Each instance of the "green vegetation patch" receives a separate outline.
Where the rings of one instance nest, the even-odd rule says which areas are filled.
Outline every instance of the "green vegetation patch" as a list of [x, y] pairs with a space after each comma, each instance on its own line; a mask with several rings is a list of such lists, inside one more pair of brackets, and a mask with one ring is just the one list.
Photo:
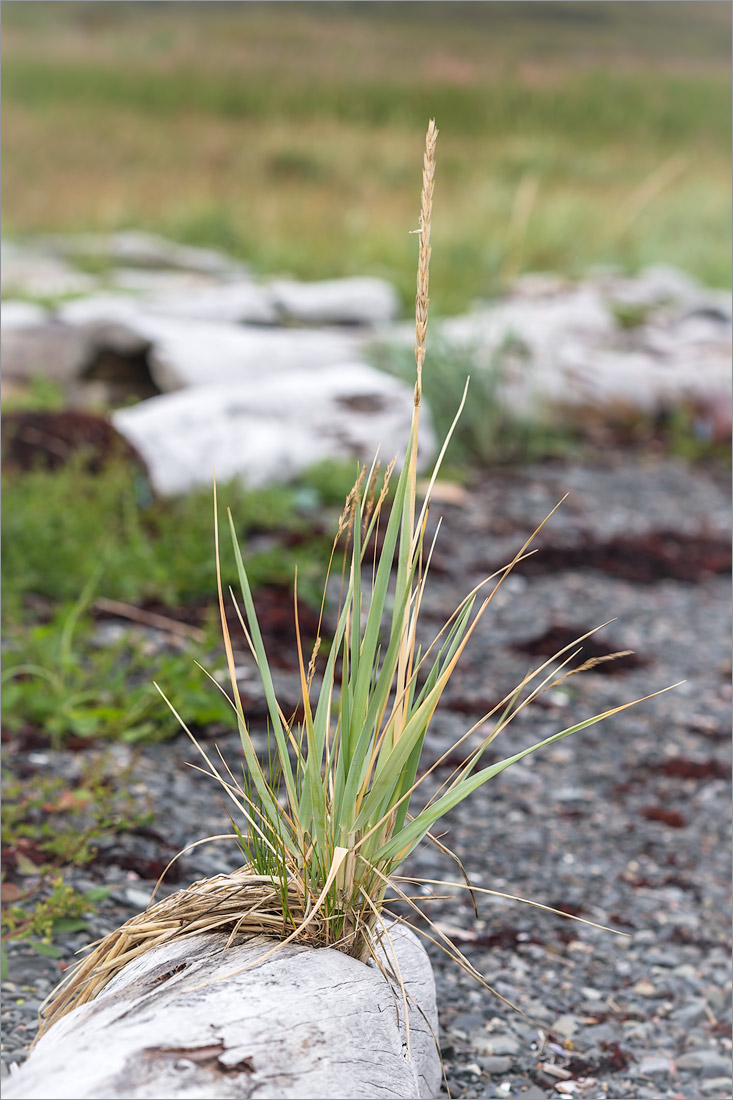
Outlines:
[[[652, 261], [677, 264], [711, 285], [730, 286], [730, 10], [701, 0], [649, 4], [565, 3], [257, 4], [30, 4], [6, 0], [3, 31], [3, 201], [6, 233], [139, 227], [232, 252], [265, 274], [286, 272], [305, 279], [354, 274], [384, 275], [398, 286], [407, 312], [414, 297], [410, 224], [415, 197], [410, 168], [418, 151], [414, 135], [432, 113], [446, 134], [440, 173], [447, 214], [437, 217], [433, 239], [444, 259], [430, 289], [435, 313], [448, 314], [501, 289], [519, 271], [549, 269], [580, 276], [595, 264], [615, 264], [631, 272]], [[536, 193], [519, 235], [516, 212], [529, 188]], [[42, 202], [27, 180], [43, 179]]]
[[[65, 881], [68, 867], [87, 865], [96, 858], [100, 844], [129, 829], [149, 824], [152, 818], [150, 810], [130, 788], [131, 767], [121, 770], [105, 755], [86, 760], [75, 782], [23, 760], [4, 759], [2, 786], [3, 812], [2, 847], [3, 876], [2, 887], [2, 941], [25, 940], [39, 954], [58, 958], [62, 953], [53, 940], [61, 934], [89, 929], [87, 923], [110, 892], [102, 886], [81, 892]], [[2, 966], [5, 979], [7, 962], [3, 951]]]
[[[207, 611], [217, 580], [212, 549], [211, 491], [205, 489], [171, 501], [151, 500], [129, 466], [114, 463], [97, 475], [85, 471], [80, 460], [56, 471], [6, 472], [3, 477], [4, 519], [2, 538], [4, 597], [3, 725], [12, 732], [34, 727], [58, 747], [70, 737], [122, 739], [131, 742], [174, 734], [176, 723], [152, 686], [155, 677], [164, 682], [197, 727], [230, 720], [229, 705], [194, 662], [191, 647], [155, 645], [140, 630], [123, 631], [117, 639], [101, 640], [93, 612], [115, 600], [133, 609], [149, 604], [200, 625], [195, 656], [214, 655], [219, 648]], [[237, 483], [220, 487], [220, 497], [236, 508], [254, 583], [290, 587], [297, 567], [300, 597], [319, 604], [322, 557], [329, 552], [332, 534], [322, 527], [321, 512], [344, 499], [344, 485], [353, 478], [353, 468], [326, 463], [315, 468], [296, 486], [252, 491]], [[222, 561], [224, 583], [234, 584], [238, 576], [233, 556]]]

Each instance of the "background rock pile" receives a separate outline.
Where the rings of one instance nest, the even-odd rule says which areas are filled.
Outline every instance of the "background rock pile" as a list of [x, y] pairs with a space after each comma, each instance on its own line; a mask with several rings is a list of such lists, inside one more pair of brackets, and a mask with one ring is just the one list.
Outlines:
[[[210, 481], [213, 467], [220, 478], [244, 474], [252, 485], [284, 480], [322, 458], [371, 457], [378, 446], [387, 457], [399, 452], [406, 437], [411, 405], [411, 386], [374, 368], [376, 348], [410, 348], [413, 325], [399, 322], [400, 301], [390, 284], [371, 277], [304, 283], [283, 279], [257, 280], [243, 265], [206, 250], [185, 247], [132, 231], [110, 236], [50, 237], [28, 246], [4, 244], [2, 334], [5, 388], [11, 395], [37, 373], [60, 383], [71, 406], [120, 405], [111, 417], [115, 428], [143, 456], [155, 491], [167, 496]], [[690, 413], [700, 438], [730, 438], [731, 305], [728, 295], [703, 288], [673, 268], [649, 268], [634, 278], [599, 272], [576, 286], [556, 276], [523, 276], [507, 298], [435, 324], [433, 338], [477, 372], [494, 372], [497, 398], [511, 416], [539, 415], [570, 427], [635, 416], [661, 417], [683, 408]], [[435, 441], [427, 423], [423, 430], [424, 458], [435, 452]], [[103, 267], [103, 274], [91, 275], [79, 265]]]

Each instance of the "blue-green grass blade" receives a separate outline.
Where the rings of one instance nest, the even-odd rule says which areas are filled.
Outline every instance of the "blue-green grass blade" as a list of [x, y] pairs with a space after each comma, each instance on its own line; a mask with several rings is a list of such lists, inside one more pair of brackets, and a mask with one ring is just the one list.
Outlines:
[[422, 697], [400, 732], [397, 742], [394, 746], [385, 738], [378, 760], [371, 789], [364, 801], [358, 820], [360, 825], [381, 815], [390, 803], [397, 804], [406, 788], [402, 786], [403, 774], [409, 759], [417, 770], [420, 754], [412, 755], [417, 744], [421, 746], [430, 721], [472, 627], [469, 621], [474, 602], [471, 597], [451, 630], [449, 647], [442, 665], [436, 674], [433, 686], [421, 693]]
[[402, 831], [377, 850], [375, 859], [388, 860], [399, 857], [399, 863], [403, 860], [441, 816], [452, 809], [475, 790], [513, 764], [538, 750], [595, 724], [670, 689], [665, 688], [647, 696], [608, 710], [558, 732], [511, 756], [489, 766], [461, 781], [451, 790], [418, 815]]
[[[373, 673], [375, 656], [377, 649], [399, 530], [401, 516], [407, 488], [407, 464], [405, 464], [399, 478], [390, 516], [387, 525], [371, 597], [367, 619], [360, 648], [358, 670], [351, 670], [354, 683], [351, 728], [357, 736], [364, 723], [368, 709], [369, 691]], [[395, 594], [395, 600], [398, 607], [401, 601], [401, 595]], [[350, 731], [349, 740], [353, 737]]]
[[308, 744], [308, 755], [305, 767], [308, 778], [300, 793], [299, 812], [300, 823], [305, 831], [312, 829], [318, 833], [319, 843], [323, 840], [321, 827], [325, 810], [325, 791], [321, 774], [323, 765], [326, 737], [331, 723], [331, 709], [335, 672], [335, 664], [339, 653], [343, 647], [346, 659], [348, 647], [344, 640], [348, 618], [351, 583], [348, 588], [325, 667], [318, 701], [312, 723], [312, 740]]
[[297, 806], [296, 788], [284, 729], [280, 714], [268, 661], [259, 626], [248, 579], [242, 558], [231, 512], [228, 510], [229, 525], [240, 587], [244, 601], [249, 629], [267, 702], [268, 710], [277, 746], [288, 796], [291, 806]]
[[[348, 808], [355, 806], [357, 794], [367, 779], [372, 751], [377, 734], [377, 724], [386, 707], [393, 684], [402, 638], [395, 632], [390, 638], [386, 653], [380, 667], [378, 650], [373, 668], [374, 675], [368, 709], [358, 734], [352, 760], [343, 794], [343, 805]], [[410, 593], [409, 584], [403, 591], [401, 600], [403, 613]], [[417, 562], [414, 562], [412, 576]]]
[[365, 798], [355, 824], [355, 829], [361, 829], [372, 823], [384, 813], [384, 809], [393, 794], [403, 769], [416, 743], [424, 734], [447, 681], [448, 676], [444, 675], [405, 724], [396, 743], [392, 744], [385, 738], [375, 770], [372, 786]]
[[341, 732], [341, 742], [339, 748], [339, 764], [348, 770], [351, 760], [352, 729], [350, 697], [352, 679], [355, 684], [359, 681], [361, 638], [361, 613], [362, 595], [361, 572], [362, 551], [361, 547], [362, 501], [357, 498], [355, 509], [352, 536], [352, 570], [353, 586], [351, 594], [352, 611], [351, 615], [349, 647], [349, 675], [342, 677], [342, 693], [347, 694], [347, 709], [349, 713], [349, 721], [342, 721]]

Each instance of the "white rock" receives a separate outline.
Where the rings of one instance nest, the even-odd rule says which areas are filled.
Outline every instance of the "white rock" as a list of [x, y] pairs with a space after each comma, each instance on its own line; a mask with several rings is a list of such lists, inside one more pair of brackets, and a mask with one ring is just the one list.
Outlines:
[[115, 322], [129, 321], [134, 323], [136, 319], [144, 317], [144, 310], [136, 300], [129, 295], [112, 292], [105, 292], [59, 304], [55, 310], [56, 317], [68, 325], [85, 326]]
[[436, 1097], [442, 1077], [437, 1046], [438, 1025], [433, 975], [426, 953], [409, 930], [393, 925], [381, 961], [395, 971], [395, 956], [408, 994], [409, 1046], [402, 999], [376, 967], [358, 962], [335, 950], [286, 945], [267, 959], [258, 961], [274, 943], [258, 937], [224, 950], [226, 935], [199, 935], [152, 950], [123, 969], [92, 1002], [65, 1015], [43, 1036], [25, 1064], [5, 1080], [3, 1093], [10, 1100], [89, 1100], [100, 1097], [122, 1100], [181, 1098], [217, 1100], [254, 1097], [264, 1100], [325, 1100]]
[[49, 313], [45, 308], [37, 304], [21, 300], [5, 299], [0, 310], [0, 328], [3, 333], [43, 326], [49, 319]]
[[685, 303], [697, 297], [700, 287], [696, 280], [683, 271], [668, 265], [657, 264], [649, 266], [642, 270], [637, 277], [626, 279], [628, 300], [632, 299], [641, 304], [655, 304], [667, 301]]
[[570, 333], [584, 338], [610, 336], [614, 329], [613, 316], [601, 295], [593, 287], [581, 286], [565, 294], [533, 299], [509, 299], [493, 306], [459, 317], [444, 321], [440, 327], [440, 336], [449, 342], [481, 350], [483, 362], [509, 340], [519, 340], [533, 356], [540, 356], [561, 337]]
[[298, 330], [230, 324], [165, 315], [159, 311], [122, 295], [108, 294], [68, 303], [59, 308], [58, 315], [66, 324], [81, 326], [101, 345], [105, 329], [113, 323], [127, 330], [129, 343], [134, 335], [141, 346], [151, 345], [150, 364], [154, 379], [163, 393], [184, 387], [248, 381], [258, 385], [264, 375], [297, 369], [307, 373], [355, 357], [364, 342], [363, 336], [347, 331]]
[[93, 257], [138, 268], [176, 269], [210, 275], [224, 275], [246, 272], [246, 266], [214, 250], [178, 244], [157, 235], [135, 230], [127, 230], [111, 234], [54, 235], [43, 238], [43, 243], [60, 255], [71, 257]]
[[[526, 415], [533, 410], [552, 412], [557, 422], [574, 424], [590, 409], [600, 417], [635, 413], [654, 414], [684, 406], [700, 410], [702, 429], [720, 440], [730, 435], [731, 405], [730, 391], [731, 331], [719, 293], [705, 290], [675, 269], [655, 268], [634, 279], [603, 275], [575, 289], [566, 290], [555, 280], [523, 280], [522, 294], [443, 322], [433, 331], [437, 346], [466, 360], [466, 370], [497, 372], [497, 398], [515, 414]], [[623, 329], [614, 317], [613, 304], [624, 300], [653, 309], [666, 302], [664, 309], [630, 329]], [[409, 347], [414, 337], [410, 325], [400, 325], [391, 329], [395, 342]]]
[[[195, 486], [210, 486], [214, 471], [219, 482], [240, 476], [254, 486], [288, 479], [319, 460], [354, 457], [370, 463], [378, 449], [385, 462], [404, 451], [412, 413], [412, 388], [359, 362], [346, 362], [309, 373], [305, 370], [263, 373], [256, 383], [203, 386], [163, 395], [113, 413], [114, 427], [136, 447], [146, 462], [155, 490], [164, 496], [182, 493]], [[435, 446], [427, 408], [421, 422], [421, 463], [434, 454]]]
[[400, 313], [400, 302], [395, 288], [388, 282], [378, 278], [354, 277], [310, 282], [300, 282], [289, 280], [272, 280], [269, 285], [277, 306], [287, 319], [308, 324], [353, 324], [372, 325], [383, 324], [394, 320]]
[[305, 331], [219, 324], [207, 322], [150, 316], [135, 320], [135, 329], [152, 342], [150, 361], [152, 374], [161, 391], [167, 392], [178, 388], [226, 383], [234, 385], [247, 381], [253, 388], [263, 385], [265, 379], [282, 372], [301, 372], [301, 386], [316, 372], [337, 363], [347, 361], [357, 355], [363, 340], [349, 332]]
[[73, 383], [80, 375], [88, 360], [90, 343], [86, 335], [75, 328], [58, 322], [50, 321], [37, 326], [19, 327], [2, 328], [2, 371], [5, 380], [11, 379], [25, 382], [35, 377], [49, 378], [63, 386]]
[[76, 270], [62, 259], [52, 256], [34, 247], [25, 248], [9, 242], [2, 245], [2, 289], [4, 295], [22, 294], [40, 298], [53, 298], [73, 294], [87, 294], [94, 289], [95, 281], [90, 275]]
[[186, 270], [170, 269], [124, 267], [113, 270], [106, 274], [103, 281], [107, 285], [138, 296], [188, 294], [220, 286], [221, 278]]
[[248, 280], [236, 280], [184, 292], [159, 294], [147, 303], [148, 311], [162, 315], [228, 323], [276, 324], [280, 315], [272, 293], [267, 287]]

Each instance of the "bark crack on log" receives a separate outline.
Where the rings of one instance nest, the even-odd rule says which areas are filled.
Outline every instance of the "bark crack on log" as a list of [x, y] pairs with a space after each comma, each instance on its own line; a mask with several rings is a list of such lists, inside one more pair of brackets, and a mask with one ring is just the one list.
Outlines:
[[181, 1060], [192, 1063], [201, 1068], [223, 1075], [237, 1075], [241, 1073], [253, 1074], [255, 1069], [252, 1059], [248, 1057], [243, 1058], [232, 1064], [220, 1061], [221, 1056], [227, 1052], [223, 1041], [216, 1044], [200, 1047], [173, 1047], [163, 1046], [147, 1048], [144, 1052], [148, 1059], [155, 1060], [162, 1056], [165, 1060], [174, 1062]]
[[152, 980], [152, 984], [160, 984], [170, 979], [170, 978], [186, 969], [188, 964], [184, 961], [171, 969], [159, 975], [155, 976]]

